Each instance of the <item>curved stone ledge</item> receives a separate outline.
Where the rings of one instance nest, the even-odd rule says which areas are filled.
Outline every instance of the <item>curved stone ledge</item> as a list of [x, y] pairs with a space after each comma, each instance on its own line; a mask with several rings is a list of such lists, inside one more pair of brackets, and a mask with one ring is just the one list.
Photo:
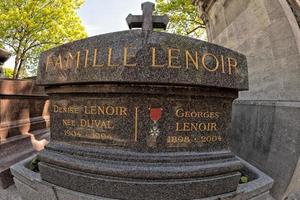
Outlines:
[[[11, 167], [12, 174], [14, 175], [14, 180], [18, 190], [23, 199], [24, 200], [33, 200], [31, 199], [40, 200], [72, 200], [76, 199], [81, 200], [114, 200], [110, 199], [81, 193], [51, 184], [42, 180], [40, 174], [32, 171], [27, 168], [28, 164], [35, 157], [33, 156], [18, 163]], [[272, 186], [273, 180], [268, 176], [253, 166], [239, 158], [238, 159], [242, 162], [244, 166], [243, 171], [249, 175], [255, 178], [247, 183], [239, 185], [237, 191], [230, 193], [225, 194], [202, 199], [201, 200], [241, 200], [263, 200], [272, 199], [269, 195], [269, 190]]]

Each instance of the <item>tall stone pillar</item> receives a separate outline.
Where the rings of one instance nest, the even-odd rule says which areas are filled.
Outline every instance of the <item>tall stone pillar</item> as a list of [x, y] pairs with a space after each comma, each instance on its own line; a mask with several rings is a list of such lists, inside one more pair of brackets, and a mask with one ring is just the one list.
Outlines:
[[11, 55], [7, 50], [3, 49], [0, 48], [0, 78], [4, 77], [3, 73], [4, 75], [3, 65], [10, 57]]
[[253, 0], [249, 1], [241, 0], [194, 0], [193, 3], [198, 6], [200, 15], [207, 25], [208, 41], [239, 51], [247, 56], [249, 75], [249, 91], [240, 92], [240, 96], [233, 106], [233, 117], [232, 140], [233, 151], [271, 176], [276, 180], [271, 194], [277, 199], [295, 196], [300, 190], [300, 139], [299, 135], [300, 129], [300, 42], [299, 16], [300, 6], [298, 0]]

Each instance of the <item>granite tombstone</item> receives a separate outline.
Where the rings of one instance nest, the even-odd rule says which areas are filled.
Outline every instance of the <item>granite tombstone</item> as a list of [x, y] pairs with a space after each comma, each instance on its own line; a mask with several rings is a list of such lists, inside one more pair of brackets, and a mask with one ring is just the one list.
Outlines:
[[239, 90], [246, 90], [248, 86], [246, 57], [236, 52], [207, 42], [163, 32], [156, 32], [151, 29], [159, 25], [163, 29], [167, 22], [166, 17], [152, 16], [153, 4], [144, 2], [144, 16], [128, 16], [127, 21], [130, 28], [136, 28], [140, 25], [144, 29], [118, 32], [96, 36], [66, 44], [52, 49], [41, 54], [38, 73], [38, 82], [45, 87], [51, 101], [51, 142], [39, 156], [41, 161], [39, 165], [42, 179], [56, 185], [87, 194], [116, 199], [196, 199], [235, 191], [240, 179], [241, 162], [229, 150], [227, 137], [230, 127], [232, 101], [237, 98]]

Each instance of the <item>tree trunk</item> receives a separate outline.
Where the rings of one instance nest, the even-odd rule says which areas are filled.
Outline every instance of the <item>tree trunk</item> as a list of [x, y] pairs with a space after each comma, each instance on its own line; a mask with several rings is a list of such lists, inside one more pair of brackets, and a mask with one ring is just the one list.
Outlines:
[[22, 65], [24, 61], [24, 59], [21, 59], [19, 63], [19, 64], [16, 75], [15, 77], [17, 77], [14, 79], [18, 79], [19, 78], [19, 74], [22, 67]]
[[17, 79], [16, 75], [19, 67], [20, 58], [18, 54], [17, 53], [15, 60], [15, 64], [13, 72], [13, 79]]

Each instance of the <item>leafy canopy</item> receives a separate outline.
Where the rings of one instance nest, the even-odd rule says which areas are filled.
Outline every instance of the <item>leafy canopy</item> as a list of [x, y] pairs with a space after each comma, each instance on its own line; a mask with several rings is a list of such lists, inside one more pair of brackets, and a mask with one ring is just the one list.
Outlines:
[[205, 32], [205, 26], [202, 20], [199, 18], [196, 6], [192, 5], [191, 0], [156, 0], [156, 11], [155, 9], [156, 14], [158, 14], [162, 15], [167, 14], [170, 19], [169, 26], [168, 24], [167, 31], [178, 34], [183, 35], [189, 36], [197, 38], [204, 38]]
[[10, 68], [3, 66], [2, 65], [3, 73], [5, 78], [13, 78], [13, 70]]
[[84, 2], [84, 0], [0, 0], [0, 46], [7, 48], [12, 52], [15, 57], [14, 78], [18, 78], [21, 69], [26, 63], [26, 68], [32, 71], [35, 71], [37, 67], [37, 60], [40, 53], [45, 50], [54, 46], [68, 42], [86, 37], [87, 35], [79, 17], [77, 15], [76, 11]]

